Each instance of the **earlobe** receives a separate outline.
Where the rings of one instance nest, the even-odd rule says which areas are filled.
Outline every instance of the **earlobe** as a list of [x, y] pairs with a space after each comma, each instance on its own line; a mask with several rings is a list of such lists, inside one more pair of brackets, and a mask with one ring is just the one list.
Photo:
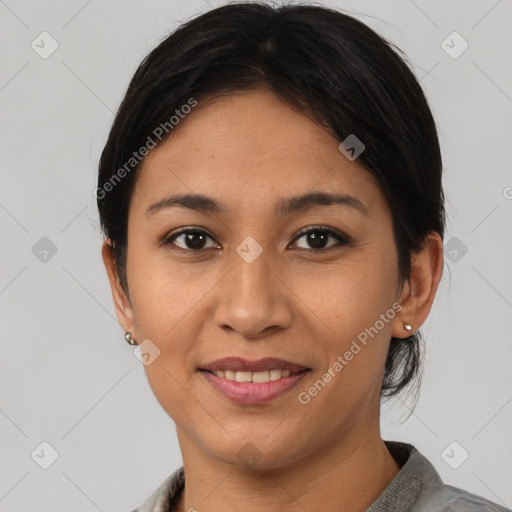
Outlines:
[[113, 300], [118, 320], [125, 332], [127, 331], [134, 332], [133, 313], [131, 304], [121, 284], [115, 263], [112, 245], [110, 239], [106, 239], [103, 243], [102, 248], [102, 257], [107, 273], [111, 288]]
[[[442, 274], [443, 264], [443, 240], [437, 232], [432, 232], [427, 235], [422, 249], [411, 257], [411, 273], [409, 281], [402, 291], [400, 301], [402, 308], [393, 325], [392, 336], [399, 338], [407, 338], [416, 332], [426, 320], [431, 309]], [[409, 330], [406, 325], [412, 327]]]

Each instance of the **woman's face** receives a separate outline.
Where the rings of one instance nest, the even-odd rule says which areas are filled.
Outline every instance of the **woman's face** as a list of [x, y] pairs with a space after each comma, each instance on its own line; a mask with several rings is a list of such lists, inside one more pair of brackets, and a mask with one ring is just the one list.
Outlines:
[[[200, 103], [174, 130], [169, 139], [149, 152], [140, 169], [130, 203], [128, 227], [127, 277], [131, 300], [119, 314], [121, 322], [140, 344], [145, 340], [149, 364], [144, 368], [155, 396], [177, 425], [180, 441], [190, 443], [212, 457], [239, 466], [254, 450], [260, 467], [271, 468], [295, 461], [327, 447], [342, 436], [378, 429], [379, 393], [390, 336], [406, 337], [396, 303], [402, 300], [391, 212], [383, 193], [357, 160], [350, 162], [338, 148], [339, 142], [311, 120], [281, 102], [269, 91], [262, 89]], [[225, 380], [200, 370], [210, 363], [230, 356], [252, 361], [268, 357], [281, 359], [308, 369], [298, 378], [289, 377], [278, 383], [243, 383], [238, 401], [218, 390], [213, 381], [224, 387]], [[353, 196], [352, 202], [294, 201], [290, 199], [314, 193]], [[209, 199], [171, 203], [169, 198], [197, 193]], [[268, 394], [287, 387], [289, 381], [295, 385], [271, 399]], [[187, 228], [199, 231], [195, 235], [177, 234]], [[249, 385], [263, 390], [253, 396]], [[238, 386], [229, 381], [229, 390]]]

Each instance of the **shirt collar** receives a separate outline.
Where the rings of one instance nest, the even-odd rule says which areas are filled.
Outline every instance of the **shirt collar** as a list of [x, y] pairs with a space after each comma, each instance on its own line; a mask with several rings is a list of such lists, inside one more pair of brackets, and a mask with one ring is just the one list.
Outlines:
[[384, 441], [389, 451], [393, 457], [401, 467], [400, 471], [368, 509], [366, 512], [385, 512], [392, 510], [395, 512], [403, 512], [410, 511], [413, 505], [418, 499], [424, 487], [427, 486], [432, 489], [443, 486], [442, 480], [434, 467], [413, 445], [394, 441]]
[[[428, 486], [432, 488], [443, 485], [438, 473], [429, 461], [412, 445], [394, 441], [384, 441], [389, 451], [401, 468], [399, 472], [369, 508], [365, 512], [386, 512], [390, 510], [397, 512], [404, 512], [409, 511], [421, 493], [424, 485], [428, 482]], [[163, 482], [146, 500], [140, 507], [132, 512], [171, 512], [174, 506], [178, 503], [185, 484], [184, 468], [180, 467]]]

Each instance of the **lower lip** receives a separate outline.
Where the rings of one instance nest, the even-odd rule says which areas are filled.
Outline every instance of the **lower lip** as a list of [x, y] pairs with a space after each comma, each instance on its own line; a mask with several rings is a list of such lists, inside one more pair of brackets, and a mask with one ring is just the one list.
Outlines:
[[199, 371], [209, 383], [218, 391], [233, 401], [242, 404], [256, 404], [268, 402], [294, 388], [298, 383], [310, 371], [308, 370], [273, 381], [263, 383], [239, 382], [220, 377], [207, 371]]

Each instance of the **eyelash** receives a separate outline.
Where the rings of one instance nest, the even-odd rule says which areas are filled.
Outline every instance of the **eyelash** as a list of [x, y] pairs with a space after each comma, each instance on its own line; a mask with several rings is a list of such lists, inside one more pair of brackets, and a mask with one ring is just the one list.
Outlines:
[[[337, 231], [327, 227], [318, 225], [306, 228], [300, 231], [291, 243], [294, 243], [304, 236], [311, 232], [321, 232], [338, 240], [338, 243], [329, 246], [321, 249], [308, 249], [300, 248], [299, 250], [318, 253], [324, 253], [351, 243], [350, 238]], [[174, 241], [179, 237], [191, 233], [205, 235], [213, 240], [213, 238], [204, 230], [197, 228], [187, 228], [165, 237], [161, 242], [161, 244], [166, 246], [174, 244]], [[200, 249], [186, 249], [179, 247], [174, 247], [173, 250], [191, 253], [199, 253], [212, 248]]]

